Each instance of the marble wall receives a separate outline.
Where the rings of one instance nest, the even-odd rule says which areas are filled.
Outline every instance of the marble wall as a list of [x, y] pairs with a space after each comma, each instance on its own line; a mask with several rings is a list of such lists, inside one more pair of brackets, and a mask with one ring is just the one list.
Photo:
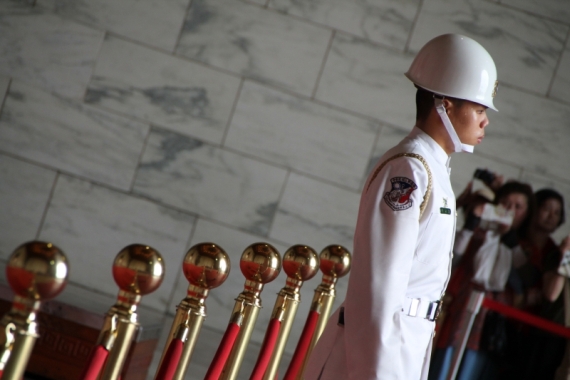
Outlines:
[[[150, 324], [161, 321], [163, 342], [177, 304], [185, 295], [187, 284], [179, 266], [186, 250], [196, 243], [212, 240], [227, 251], [234, 265], [228, 281], [208, 297], [208, 316], [187, 379], [202, 379], [226, 327], [233, 301], [244, 286], [238, 263], [243, 249], [257, 241], [270, 242], [283, 254], [293, 244], [307, 244], [319, 252], [328, 244], [342, 244], [350, 250], [360, 191], [369, 169], [382, 153], [405, 136], [414, 124], [414, 88], [403, 75], [420, 46], [439, 33], [456, 32], [473, 37], [489, 50], [497, 65], [500, 83], [496, 105], [501, 112], [492, 112], [486, 138], [473, 155], [455, 155], [452, 160], [452, 183], [458, 195], [477, 167], [485, 167], [538, 187], [551, 186], [561, 191], [570, 202], [570, 152], [570, 2], [558, 0], [427, 0], [247, 0], [91, 0], [58, 0], [26, 1], [0, 0], [0, 263], [4, 263], [16, 246], [31, 239], [49, 240], [65, 250], [70, 262], [70, 283], [60, 299], [103, 313], [114, 301], [117, 290], [111, 275], [112, 260], [122, 247], [135, 242], [151, 245], [166, 258], [166, 280], [156, 292], [142, 298], [141, 319]], [[277, 293], [284, 285], [284, 272], [262, 292], [263, 306], [241, 374], [249, 377]], [[304, 285], [301, 304], [286, 351], [287, 358], [293, 352], [320, 274]], [[569, 222], [555, 234], [560, 239], [570, 231]], [[343, 297], [346, 278], [339, 280], [339, 301]]]

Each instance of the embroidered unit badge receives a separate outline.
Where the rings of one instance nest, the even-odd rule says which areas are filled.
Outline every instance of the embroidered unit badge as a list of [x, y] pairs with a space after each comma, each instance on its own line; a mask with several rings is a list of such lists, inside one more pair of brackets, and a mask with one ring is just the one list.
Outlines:
[[443, 207], [440, 207], [440, 213], [443, 214], [451, 215], [451, 209], [447, 207], [447, 198], [444, 197], [443, 200]]
[[395, 177], [390, 179], [392, 189], [384, 195], [384, 199], [387, 204], [391, 208], [395, 211], [400, 211], [405, 210], [411, 207], [413, 203], [411, 198], [411, 194], [416, 188], [417, 190], [417, 185], [411, 180], [405, 177]]

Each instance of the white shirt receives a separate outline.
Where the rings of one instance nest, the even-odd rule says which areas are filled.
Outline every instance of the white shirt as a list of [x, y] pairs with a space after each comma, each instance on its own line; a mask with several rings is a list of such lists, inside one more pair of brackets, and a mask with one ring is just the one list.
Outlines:
[[[427, 378], [432, 337], [435, 324], [422, 316], [412, 317], [407, 315], [409, 298], [420, 298], [424, 312], [428, 302], [440, 300], [449, 279], [456, 217], [455, 198], [449, 179], [449, 156], [431, 137], [415, 127], [402, 142], [384, 154], [366, 183], [362, 195], [354, 240], [353, 261], [344, 307], [344, 326], [338, 326], [338, 309], [331, 317], [311, 356], [305, 372], [305, 379], [348, 379], [361, 380], [383, 379], [415, 380]], [[420, 219], [420, 207], [428, 186], [428, 174], [420, 160], [410, 157], [400, 157], [392, 160], [377, 172], [378, 166], [398, 153], [415, 153], [423, 157], [429, 166], [432, 176], [431, 196]]]

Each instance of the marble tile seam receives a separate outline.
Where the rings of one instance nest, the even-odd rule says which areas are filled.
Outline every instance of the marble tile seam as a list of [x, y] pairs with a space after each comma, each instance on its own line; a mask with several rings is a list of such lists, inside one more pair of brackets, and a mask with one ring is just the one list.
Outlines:
[[[569, 49], [567, 48], [570, 48], [569, 42], [570, 44], [570, 28], [569, 28], [564, 42], [563, 49], [558, 59], [554, 69], [552, 77], [547, 90], [546, 95], [547, 98], [551, 98], [550, 95], [560, 68], [561, 63], [564, 55]], [[551, 99], [559, 99], [555, 97]], [[570, 103], [570, 98], [568, 102]]]
[[129, 194], [133, 192], [137, 177], [138, 169], [140, 168], [142, 161], [142, 159], [146, 150], [150, 136], [152, 132], [152, 125], [149, 125], [149, 127], [145, 137], [143, 140], [143, 144], [136, 163], [135, 168], [130, 185], [128, 190]]
[[1, 94], [0, 95], [0, 99], [1, 97], [2, 101], [0, 104], [0, 116], [1, 116], [4, 106], [6, 102], [7, 96], [10, 90], [10, 87], [12, 82], [12, 78], [10, 76], [8, 79], [8, 85], [7, 85], [5, 93]]
[[[506, 4], [500, 1], [496, 3], [498, 6], [502, 7], [523, 13], [527, 15], [532, 16], [539, 18], [541, 18], [547, 21], [552, 22], [559, 24], [569, 26], [570, 28], [570, 19], [568, 22], [564, 22], [554, 18], [532, 12], [522, 8], [514, 6], [515, 5]], [[494, 2], [492, 1], [488, 1], [492, 3]]]
[[287, 170], [286, 176], [277, 199], [275, 212], [269, 223], [269, 224], [267, 228], [267, 236], [270, 237], [272, 236], [272, 232], [273, 226], [275, 222], [279, 208], [279, 205], [283, 204], [282, 203], [284, 194], [291, 175], [291, 170]]
[[171, 53], [174, 57], [177, 48], [180, 43], [184, 30], [185, 23], [187, 19], [194, 0], [189, 0], [188, 4], [184, 13], [184, 15], [182, 23], [181, 23], [179, 31], [176, 37], [176, 40], [173, 46], [173, 49]]
[[50, 208], [54, 193], [58, 182], [59, 176], [59, 172], [56, 172], [56, 174], [50, 190], [46, 204], [41, 216], [39, 224], [35, 235], [35, 240], [39, 239], [39, 237], [43, 228], [49, 208]]
[[240, 81], [236, 95], [230, 111], [230, 114], [228, 118], [220, 144], [220, 147], [225, 147], [225, 145], [226, 141], [236, 108], [239, 101], [244, 84], [245, 80], [246, 79], [242, 77]]
[[404, 46], [404, 52], [409, 52], [410, 50], [410, 46], [416, 27], [419, 18], [424, 4], [424, 0], [419, 0], [419, 2], [417, 10], [410, 30]]
[[336, 32], [334, 29], [331, 33], [331, 35], [322, 61], [313, 90], [310, 97], [311, 100], [314, 100], [317, 92], [320, 81], [326, 65], [327, 59], [329, 55], [332, 45]]

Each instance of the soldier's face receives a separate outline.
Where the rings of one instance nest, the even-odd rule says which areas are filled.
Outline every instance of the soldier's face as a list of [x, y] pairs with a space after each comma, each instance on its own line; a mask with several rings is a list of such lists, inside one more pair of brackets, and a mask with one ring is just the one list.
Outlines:
[[475, 145], [480, 144], [484, 137], [485, 133], [485, 128], [489, 122], [486, 111], [488, 107], [468, 101], [461, 101], [448, 108], [449, 112], [449, 117], [462, 143], [470, 145]]

